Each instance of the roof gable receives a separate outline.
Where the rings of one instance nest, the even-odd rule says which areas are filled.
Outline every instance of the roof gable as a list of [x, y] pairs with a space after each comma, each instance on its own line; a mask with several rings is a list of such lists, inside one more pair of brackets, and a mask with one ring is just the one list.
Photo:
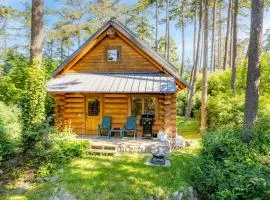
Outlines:
[[113, 18], [110, 20], [94, 34], [77, 50], [68, 58], [60, 65], [56, 68], [52, 74], [53, 76], [57, 76], [63, 69], [72, 67], [76, 63], [101, 41], [106, 37], [106, 30], [111, 26], [116, 30], [117, 34], [119, 34], [125, 41], [144, 53], [148, 57], [151, 59], [156, 66], [160, 68], [160, 70], [165, 72], [174, 77], [179, 88], [182, 89], [186, 87], [190, 87], [188, 83], [177, 73], [176, 67], [156, 52], [151, 48], [146, 45], [143, 41], [138, 38], [126, 27], [115, 18]]
[[[95, 73], [112, 72], [117, 73], [115, 72], [124, 73], [151, 73], [155, 72], [157, 73], [161, 71], [149, 61], [150, 59], [145, 58], [145, 55], [135, 49], [125, 41], [116, 33], [113, 39], [107, 36], [88, 52], [74, 65], [68, 69], [64, 69], [64, 73]], [[119, 61], [115, 62], [108, 62], [107, 59], [106, 53], [108, 49], [119, 49]], [[109, 28], [108, 30], [113, 30]]]

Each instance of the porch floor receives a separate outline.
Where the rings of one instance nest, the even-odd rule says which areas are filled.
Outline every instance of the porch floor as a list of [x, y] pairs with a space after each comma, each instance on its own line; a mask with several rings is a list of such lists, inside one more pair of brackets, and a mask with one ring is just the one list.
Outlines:
[[152, 150], [159, 148], [164, 148], [170, 150], [169, 145], [167, 142], [163, 142], [155, 138], [151, 139], [143, 139], [139, 137], [135, 140], [132, 138], [128, 138], [122, 139], [115, 137], [110, 138], [93, 136], [86, 135], [82, 135], [77, 137], [80, 139], [88, 139], [90, 143], [90, 147], [92, 145], [97, 146], [110, 145], [115, 146], [118, 153], [130, 152], [130, 153], [134, 152], [139, 153], [151, 153]]

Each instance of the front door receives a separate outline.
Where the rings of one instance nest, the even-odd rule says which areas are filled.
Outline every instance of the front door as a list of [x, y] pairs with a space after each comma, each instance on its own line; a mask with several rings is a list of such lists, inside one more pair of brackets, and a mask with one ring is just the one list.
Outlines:
[[102, 98], [97, 96], [86, 97], [86, 133], [89, 134], [97, 134], [98, 125], [101, 124], [102, 112]]

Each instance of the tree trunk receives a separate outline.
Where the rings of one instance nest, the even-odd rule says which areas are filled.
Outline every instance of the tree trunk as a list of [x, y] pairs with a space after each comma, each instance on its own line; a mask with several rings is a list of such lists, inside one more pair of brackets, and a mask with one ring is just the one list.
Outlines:
[[228, 47], [228, 43], [230, 26], [230, 22], [231, 18], [230, 20], [231, 16], [230, 18], [231, 12], [231, 8], [232, 0], [229, 0], [228, 16], [227, 21], [227, 29], [225, 41], [225, 47], [224, 51], [225, 55], [224, 56], [223, 69], [226, 70], [227, 66], [227, 61]]
[[196, 42], [197, 28], [197, 7], [195, 7], [194, 23], [194, 31], [193, 46], [193, 66], [194, 66], [196, 54]]
[[184, 64], [185, 50], [185, 37], [184, 33], [185, 35], [184, 27], [184, 23], [182, 23], [182, 57], [181, 66], [181, 70], [180, 75], [182, 75], [184, 70]]
[[245, 103], [244, 124], [243, 129], [243, 133], [242, 133], [244, 141], [249, 142], [256, 120], [258, 108], [259, 91], [260, 79], [260, 59], [262, 46], [262, 42], [263, 22], [264, 0], [253, 0], [251, 7], [251, 20], [250, 37], [248, 57], [248, 65], [246, 94]]
[[[233, 54], [232, 56], [233, 48], [233, 33], [234, 17], [234, 10], [235, 9], [231, 8], [231, 15], [230, 30], [230, 45], [229, 50], [230, 48], [229, 53], [230, 53], [229, 56], [230, 56], [229, 59], [230, 57], [229, 62], [229, 66], [231, 69], [232, 65], [232, 58]], [[232, 0], [232, 8], [234, 4], [234, 0]]]
[[155, 3], [155, 24], [156, 22], [155, 27], [156, 25], [155, 30], [155, 49], [157, 53], [158, 49], [158, 0], [156, 0]]
[[207, 100], [208, 86], [207, 81], [208, 59], [208, 0], [205, 0], [204, 9], [204, 56], [203, 54], [204, 60], [203, 64], [202, 77], [202, 83], [201, 102], [201, 131], [203, 131], [206, 129], [207, 117]]
[[[193, 81], [194, 71], [195, 66], [196, 52], [196, 45], [197, 29], [197, 7], [195, 7], [194, 23], [194, 31], [193, 35], [194, 33], [193, 44], [193, 64], [190, 77], [190, 82], [189, 80], [190, 85], [191, 85]], [[189, 98], [189, 94], [190, 90], [188, 90], [188, 96]]]
[[202, 10], [203, 4], [202, 0], [201, 1], [200, 6], [199, 21], [199, 25], [198, 36], [197, 45], [196, 54], [193, 72], [193, 78], [191, 84], [192, 88], [191, 88], [189, 93], [187, 105], [186, 109], [185, 116], [186, 119], [190, 117], [192, 109], [194, 105], [194, 98], [196, 90], [197, 74], [198, 74], [199, 66], [199, 62], [200, 48], [202, 36], [202, 22], [203, 14]]
[[31, 37], [30, 56], [30, 63], [34, 65], [38, 68], [41, 68], [42, 60], [42, 49], [44, 37], [44, 33], [43, 20], [44, 11], [43, 7], [44, 3], [43, 0], [32, 0], [32, 8], [31, 27]]
[[168, 47], [169, 35], [168, 31], [169, 33], [169, 19], [168, 6], [169, 2], [168, 1], [170, 0], [166, 0], [166, 18], [165, 33], [165, 55], [164, 55], [167, 60], [168, 58], [168, 49], [169, 49]]
[[214, 65], [213, 67], [215, 56], [215, 35], [216, 19], [216, 0], [214, 0], [213, 15], [213, 21], [212, 36], [211, 52], [211, 58], [210, 71], [212, 72], [214, 69]]
[[221, 8], [221, 4], [220, 2], [219, 9], [219, 36], [218, 40], [219, 38], [218, 51], [218, 56], [219, 68], [221, 68], [222, 64], [221, 48], [222, 44], [222, 17], [221, 12], [222, 12]]
[[238, 0], [234, 0], [234, 15], [233, 32], [233, 43], [232, 64], [232, 71], [231, 88], [234, 93], [236, 86], [236, 66], [237, 50], [237, 24], [238, 8]]
[[204, 36], [202, 33], [201, 46], [202, 48], [200, 50], [200, 57], [199, 70], [200, 74], [202, 72], [203, 58], [204, 60], [203, 55], [204, 51], [203, 47], [204, 43]]
[[167, 60], [170, 61], [170, 19], [168, 22], [168, 28], [167, 26], [168, 31], [166, 32], [168, 32], [167, 41]]

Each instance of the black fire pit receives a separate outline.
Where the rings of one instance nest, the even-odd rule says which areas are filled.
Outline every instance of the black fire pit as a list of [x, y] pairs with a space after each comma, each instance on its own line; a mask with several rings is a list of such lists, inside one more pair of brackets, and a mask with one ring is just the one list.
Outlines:
[[168, 145], [161, 145], [163, 146], [158, 146], [153, 148], [151, 152], [152, 154], [152, 158], [150, 159], [150, 163], [154, 165], [165, 166], [166, 164], [166, 159], [169, 155], [170, 153], [170, 149]]
[[165, 155], [164, 154], [156, 153], [152, 153], [152, 157], [153, 156], [150, 161], [152, 164], [157, 165], [165, 165]]

